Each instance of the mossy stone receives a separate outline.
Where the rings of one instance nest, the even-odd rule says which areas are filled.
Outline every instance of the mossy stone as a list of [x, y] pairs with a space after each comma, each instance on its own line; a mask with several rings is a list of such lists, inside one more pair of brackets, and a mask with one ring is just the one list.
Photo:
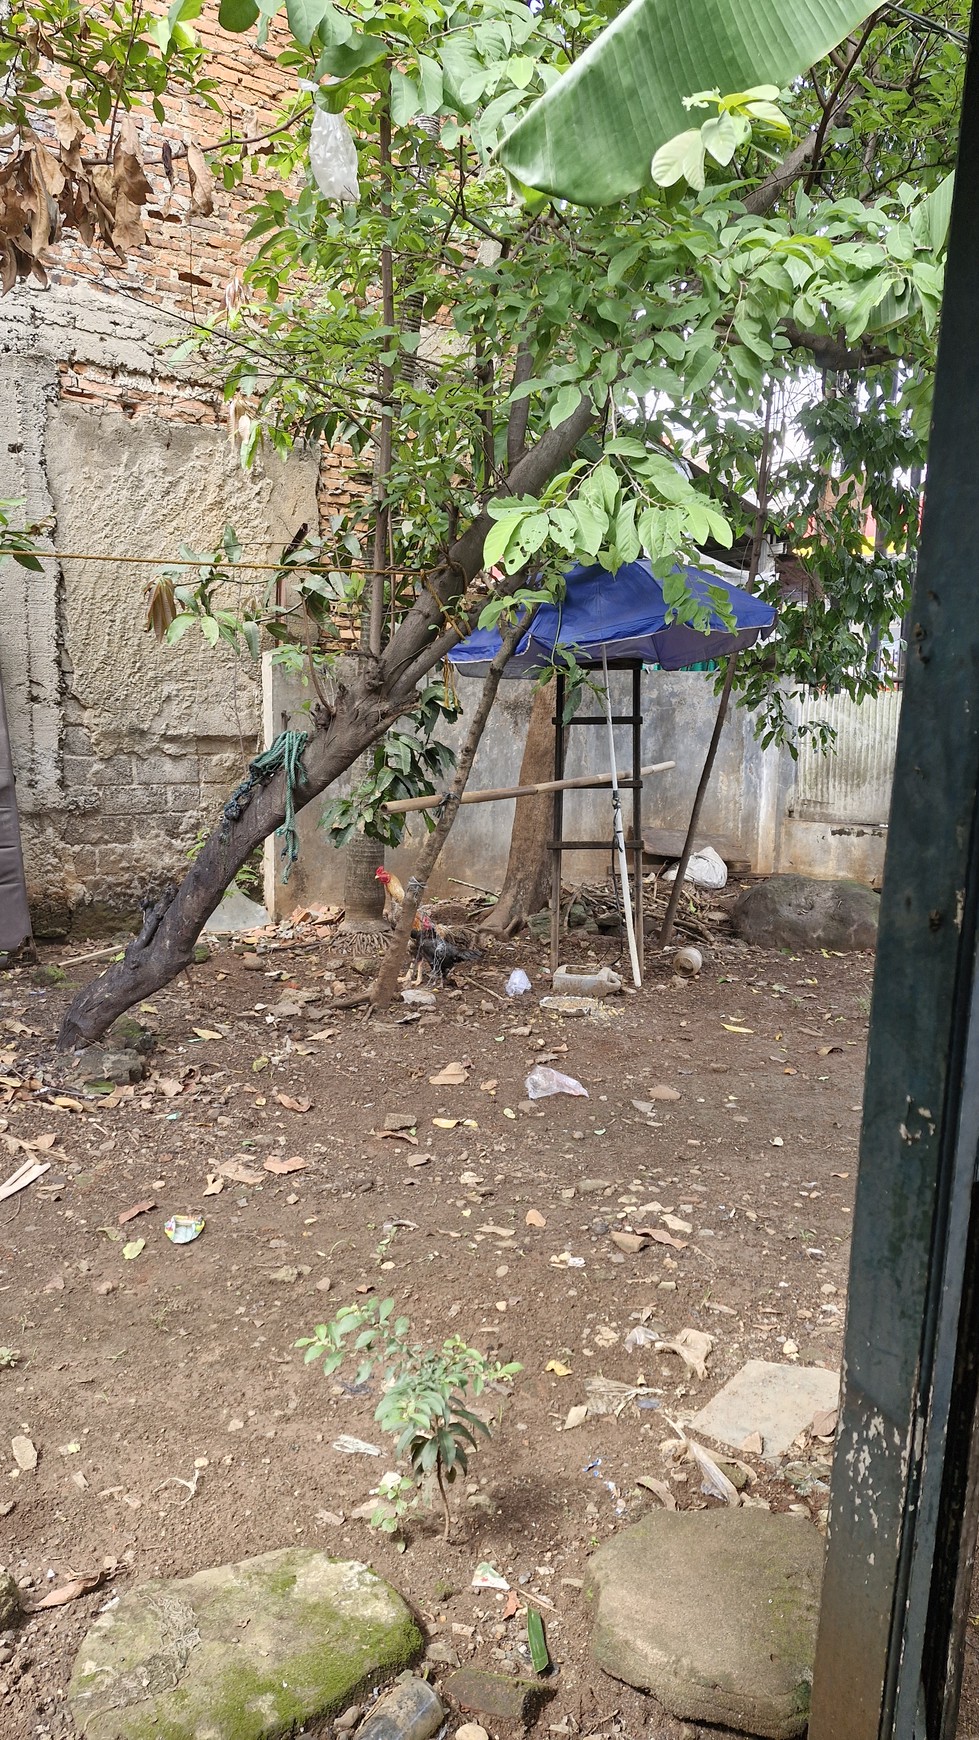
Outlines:
[[362, 1563], [333, 1560], [311, 1549], [291, 1548], [197, 1573], [187, 1579], [150, 1582], [130, 1591], [90, 1629], [79, 1650], [68, 1694], [72, 1715], [84, 1740], [277, 1740], [312, 1720], [337, 1714], [374, 1687], [412, 1664], [423, 1652], [424, 1639], [406, 1603], [389, 1584]]

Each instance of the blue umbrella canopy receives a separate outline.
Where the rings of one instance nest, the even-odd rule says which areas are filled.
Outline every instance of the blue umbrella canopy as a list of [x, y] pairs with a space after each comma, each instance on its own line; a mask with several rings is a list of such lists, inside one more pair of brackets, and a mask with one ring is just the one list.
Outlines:
[[[775, 626], [776, 612], [769, 604], [711, 573], [685, 566], [679, 568], [691, 593], [710, 614], [705, 631], [671, 618], [661, 583], [646, 560], [622, 566], [615, 576], [598, 566], [575, 566], [566, 575], [566, 595], [562, 603], [542, 605], [503, 673], [506, 678], [533, 677], [552, 662], [555, 646], [574, 653], [579, 666], [601, 667], [603, 650], [609, 660], [642, 661], [671, 671], [724, 656], [752, 645]], [[462, 674], [484, 675], [502, 642], [498, 630], [476, 630], [452, 651], [449, 657]], [[709, 590], [723, 591], [735, 626], [733, 630], [725, 623]]]

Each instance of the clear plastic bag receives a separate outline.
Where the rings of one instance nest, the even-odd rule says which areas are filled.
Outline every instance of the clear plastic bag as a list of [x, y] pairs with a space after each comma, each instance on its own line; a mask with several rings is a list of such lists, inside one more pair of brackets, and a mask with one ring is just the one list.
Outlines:
[[587, 1091], [577, 1080], [546, 1066], [536, 1065], [525, 1078], [525, 1087], [528, 1098], [532, 1101], [558, 1094], [566, 1094], [572, 1096], [589, 1097]]
[[343, 116], [317, 107], [311, 125], [309, 157], [313, 176], [319, 190], [324, 197], [351, 203], [359, 201], [358, 159], [355, 140], [347, 123]]
[[506, 996], [511, 997], [521, 996], [532, 988], [530, 979], [524, 970], [518, 967], [511, 972], [506, 985]]

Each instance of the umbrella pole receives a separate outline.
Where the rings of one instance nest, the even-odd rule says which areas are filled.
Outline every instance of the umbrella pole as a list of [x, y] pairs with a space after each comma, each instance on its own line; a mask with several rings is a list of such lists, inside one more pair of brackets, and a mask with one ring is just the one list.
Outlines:
[[620, 795], [618, 783], [609, 681], [606, 650], [603, 645], [602, 662], [605, 691], [605, 704], [610, 760], [613, 812], [613, 840], [618, 863], [626, 931], [634, 984], [638, 989], [642, 982], [634, 928], [628, 866], [622, 824]]

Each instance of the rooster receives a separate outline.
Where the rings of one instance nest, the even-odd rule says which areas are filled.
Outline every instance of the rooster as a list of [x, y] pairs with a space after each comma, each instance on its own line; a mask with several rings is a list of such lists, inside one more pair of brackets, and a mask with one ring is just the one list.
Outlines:
[[[382, 865], [375, 871], [375, 879], [383, 885], [384, 891], [383, 917], [394, 926], [397, 922], [401, 908], [406, 898], [404, 889], [399, 879]], [[413, 925], [413, 935], [416, 930]]]
[[451, 973], [459, 963], [481, 959], [483, 951], [460, 948], [427, 917], [421, 917], [418, 926], [415, 957], [417, 974], [420, 979], [422, 961], [426, 961], [430, 967], [429, 984], [452, 984]]

